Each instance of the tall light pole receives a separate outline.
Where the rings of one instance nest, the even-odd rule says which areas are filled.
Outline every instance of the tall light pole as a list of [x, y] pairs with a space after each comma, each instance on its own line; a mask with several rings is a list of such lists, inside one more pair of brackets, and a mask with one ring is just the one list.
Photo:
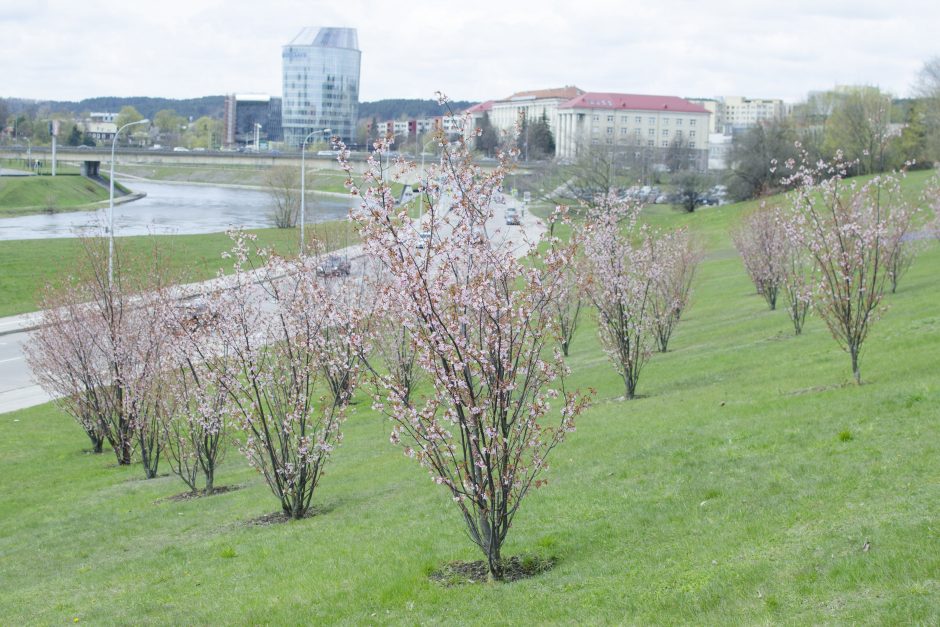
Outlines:
[[260, 152], [260, 130], [263, 126], [259, 123], [254, 123], [255, 137], [255, 152], [258, 153]]
[[425, 150], [429, 144], [439, 141], [436, 139], [432, 139], [425, 143], [421, 150], [421, 176], [424, 183], [419, 190], [419, 224], [423, 214], [423, 197], [425, 192], [427, 179], [425, 168]]
[[300, 255], [303, 257], [305, 241], [304, 236], [305, 214], [305, 152], [306, 144], [312, 136], [319, 134], [328, 135], [332, 130], [328, 128], [323, 128], [325, 129], [312, 131], [306, 135], [302, 143], [301, 151], [302, 155], [301, 176], [301, 197], [300, 220]]
[[122, 126], [116, 131], [112, 141], [109, 184], [109, 201], [108, 224], [109, 245], [108, 266], [108, 286], [110, 291], [113, 283], [113, 268], [114, 234], [113, 215], [114, 205], [114, 174], [116, 143], [121, 132], [131, 126], [142, 124], [149, 123], [149, 119], [144, 119], [138, 121], [129, 123]]

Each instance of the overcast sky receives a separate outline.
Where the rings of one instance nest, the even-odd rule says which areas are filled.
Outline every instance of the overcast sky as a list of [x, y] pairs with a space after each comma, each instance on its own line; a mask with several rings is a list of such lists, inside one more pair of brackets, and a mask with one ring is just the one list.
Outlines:
[[237, 92], [280, 94], [281, 49], [304, 25], [357, 27], [362, 57], [360, 100], [431, 97], [439, 89], [455, 99], [480, 100], [503, 97], [520, 90], [576, 85], [584, 90], [708, 97], [726, 94], [801, 100], [809, 90], [828, 89], [837, 84], [873, 84], [900, 96], [907, 96], [924, 61], [940, 54], [940, 2], [917, 0], [898, 4], [884, 0], [697, 1], [511, 0], [312, 1], [278, 0], [163, 0], [159, 2], [100, 0], [0, 0], [0, 96], [64, 100], [101, 96], [156, 96], [183, 98]]

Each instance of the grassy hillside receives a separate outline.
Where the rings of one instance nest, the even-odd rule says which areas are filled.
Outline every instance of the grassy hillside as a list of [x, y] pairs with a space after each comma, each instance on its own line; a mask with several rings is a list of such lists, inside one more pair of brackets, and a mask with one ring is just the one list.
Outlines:
[[73, 622], [154, 624], [203, 623], [491, 624], [590, 623], [676, 624], [783, 623], [938, 624], [940, 618], [940, 376], [936, 357], [940, 352], [940, 245], [932, 242], [918, 258], [864, 347], [861, 387], [852, 384], [849, 363], [819, 319], [810, 319], [803, 336], [795, 337], [784, 311], [769, 312], [749, 282], [725, 232], [746, 207], [732, 205], [688, 215], [659, 211], [648, 218], [666, 225], [688, 224], [709, 249], [695, 281], [693, 303], [665, 355], [655, 355], [643, 373], [637, 401], [619, 401], [622, 386], [599, 349], [590, 320], [577, 332], [571, 356], [574, 384], [598, 388], [597, 404], [580, 418], [577, 432], [551, 456], [550, 484], [525, 500], [504, 554], [530, 553], [558, 559], [554, 570], [517, 583], [442, 587], [426, 578], [429, 571], [447, 561], [479, 558], [449, 497], [387, 440], [389, 427], [361, 397], [314, 501], [318, 515], [296, 523], [262, 526], [250, 522], [278, 507], [267, 488], [233, 450], [219, 472], [216, 483], [240, 486], [235, 492], [189, 501], [168, 501], [184, 487], [172, 476], [143, 482], [141, 467], [116, 468], [111, 457], [86, 454], [87, 439], [78, 427], [50, 405], [0, 416], [0, 620], [8, 624]]
[[108, 190], [94, 182], [77, 175], [62, 175], [57, 177], [45, 176], [21, 177], [0, 177], [0, 218], [21, 215], [64, 210], [73, 210], [75, 207], [108, 200]]
[[[189, 182], [225, 185], [241, 185], [265, 187], [269, 169], [250, 166], [239, 166], [226, 164], [222, 166], [156, 165], [129, 165], [121, 166], [121, 172], [151, 180]], [[337, 193], [345, 193], [345, 174], [334, 169], [324, 169], [313, 172], [311, 167], [311, 189]], [[299, 168], [297, 181], [299, 186]]]

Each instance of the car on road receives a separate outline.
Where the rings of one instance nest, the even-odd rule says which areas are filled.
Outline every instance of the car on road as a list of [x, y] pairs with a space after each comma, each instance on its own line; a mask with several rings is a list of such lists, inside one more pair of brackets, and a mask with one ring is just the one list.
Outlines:
[[521, 223], [520, 217], [518, 212], [514, 208], [506, 209], [505, 216], [505, 225], [520, 225]]
[[186, 330], [191, 331], [204, 327], [216, 320], [218, 316], [216, 312], [211, 311], [207, 302], [200, 298], [193, 300], [185, 300], [180, 302], [175, 305], [176, 313], [176, 318], [180, 325]]
[[351, 266], [350, 262], [346, 259], [338, 255], [328, 255], [321, 261], [316, 270], [318, 275], [325, 277], [347, 276], [350, 274]]
[[189, 152], [189, 149], [185, 147], [179, 146], [173, 148], [174, 153], [175, 152]]
[[432, 239], [432, 234], [430, 230], [422, 230], [419, 234], [419, 239], [417, 245], [417, 249], [424, 249]]

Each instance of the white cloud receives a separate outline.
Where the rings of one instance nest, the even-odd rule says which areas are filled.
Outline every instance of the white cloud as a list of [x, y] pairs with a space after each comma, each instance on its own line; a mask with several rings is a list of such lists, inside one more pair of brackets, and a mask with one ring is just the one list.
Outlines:
[[190, 97], [239, 91], [280, 92], [280, 49], [305, 25], [352, 26], [358, 28], [362, 60], [361, 98], [430, 97], [439, 89], [460, 100], [501, 97], [518, 90], [574, 84], [585, 89], [702, 96], [737, 94], [798, 99], [811, 89], [824, 89], [839, 83], [871, 83], [905, 96], [924, 60], [940, 53], [934, 30], [940, 19], [940, 6], [933, 2], [910, 2], [900, 7], [883, 2], [796, 0], [786, 3], [759, 4], [743, 0], [715, 3], [668, 0], [640, 4], [599, 0], [448, 3], [430, 0], [394, 4], [347, 0], [341, 3], [280, 0], [257, 2], [166, 0], [160, 3], [129, 3], [112, 0], [50, 1], [23, 3], [2, 13], [0, 96], [71, 99], [103, 95]]

